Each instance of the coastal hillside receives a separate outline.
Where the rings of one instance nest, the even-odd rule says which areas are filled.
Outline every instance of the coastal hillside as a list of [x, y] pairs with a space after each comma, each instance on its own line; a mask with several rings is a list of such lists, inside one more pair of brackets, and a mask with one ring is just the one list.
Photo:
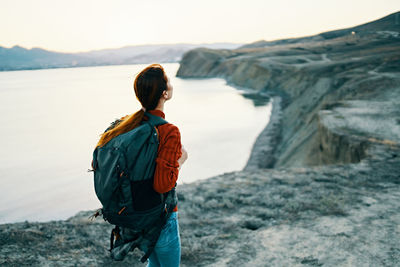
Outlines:
[[369, 36], [378, 32], [383, 32], [383, 34], [392, 34], [397, 35], [400, 22], [400, 15], [397, 11], [397, 13], [390, 15], [374, 21], [353, 27], [349, 28], [330, 31], [321, 33], [316, 35], [297, 38], [282, 39], [274, 41], [267, 41], [263, 40], [241, 46], [240, 48], [251, 48], [262, 47], [294, 43], [300, 43], [322, 41], [343, 37], [347, 36], [353, 33], [359, 36]]
[[[262, 47], [258, 41], [253, 48], [252, 44], [233, 50], [194, 49], [184, 54], [177, 76], [182, 77], [221, 77], [234, 86], [249, 88], [255, 90], [255, 95], [267, 95], [280, 97], [281, 118], [274, 123], [280, 130], [274, 130], [273, 141], [267, 155], [260, 158], [259, 166], [268, 168], [283, 166], [299, 167], [329, 163], [343, 163], [358, 162], [365, 154], [366, 144], [348, 144], [354, 142], [346, 139], [340, 139], [340, 144], [330, 144], [326, 137], [326, 132], [322, 130], [320, 111], [348, 105], [346, 100], [387, 101], [383, 106], [394, 106], [398, 101], [400, 61], [400, 11], [379, 20], [355, 27], [317, 35], [304, 40], [304, 38], [292, 39], [291, 43], [285, 42], [265, 43]], [[386, 138], [387, 129], [372, 134], [371, 138], [379, 139]], [[385, 119], [395, 120], [396, 114], [388, 114]], [[376, 103], [363, 102], [367, 106], [376, 107]], [[320, 36], [339, 36], [335, 38], [324, 38]], [[348, 114], [342, 109], [345, 121]], [[393, 121], [393, 126], [399, 125]]]
[[[273, 106], [269, 123], [255, 141], [250, 158], [244, 170], [226, 173], [204, 180], [178, 186], [179, 223], [182, 246], [182, 266], [400, 266], [400, 25], [398, 21], [399, 12], [382, 19], [352, 28], [324, 34], [290, 41], [258, 42], [233, 50], [193, 49], [184, 54], [177, 75], [184, 78], [221, 77], [234, 86], [247, 89], [247, 95], [253, 98], [270, 98]], [[123, 262], [112, 262], [108, 253], [109, 237], [112, 226], [100, 219], [91, 222], [88, 218], [95, 211], [83, 211], [65, 221], [29, 222], [0, 225], [0, 266], [32, 266], [145, 266], [139, 262], [140, 254], [136, 251], [129, 254]]]

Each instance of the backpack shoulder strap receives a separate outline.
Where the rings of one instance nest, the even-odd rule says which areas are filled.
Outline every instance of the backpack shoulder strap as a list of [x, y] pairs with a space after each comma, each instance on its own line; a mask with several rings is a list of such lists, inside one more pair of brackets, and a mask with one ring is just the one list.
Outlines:
[[154, 129], [155, 128], [157, 134], [157, 138], [159, 142], [159, 131], [157, 127], [155, 125]]
[[147, 118], [148, 116], [148, 121], [146, 122], [148, 122], [154, 126], [157, 126], [162, 125], [167, 123], [169, 122], [160, 117], [152, 114], [146, 111], [145, 114]]

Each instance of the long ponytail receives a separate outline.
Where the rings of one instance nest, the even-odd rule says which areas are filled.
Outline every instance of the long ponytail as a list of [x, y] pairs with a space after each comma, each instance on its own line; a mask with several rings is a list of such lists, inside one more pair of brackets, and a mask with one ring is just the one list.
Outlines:
[[[139, 73], [136, 77], [134, 83], [134, 88], [136, 96], [138, 100], [146, 110], [151, 110], [155, 109], [164, 90], [167, 90], [167, 81], [163, 67], [158, 64], [151, 64]], [[103, 146], [113, 138], [136, 128], [142, 122], [144, 115], [144, 110], [140, 108], [140, 110], [123, 118], [121, 122], [113, 128], [101, 134], [101, 136], [96, 146]]]

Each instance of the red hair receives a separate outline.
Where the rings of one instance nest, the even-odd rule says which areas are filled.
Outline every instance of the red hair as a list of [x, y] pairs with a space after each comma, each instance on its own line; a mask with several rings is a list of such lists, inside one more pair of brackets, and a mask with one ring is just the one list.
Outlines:
[[[136, 96], [138, 100], [146, 110], [152, 110], [156, 108], [163, 91], [167, 90], [167, 79], [163, 67], [159, 64], [151, 64], [141, 71], [136, 77], [134, 81], [134, 88]], [[138, 126], [144, 117], [144, 112], [142, 108], [140, 110], [130, 115], [123, 117], [121, 122], [113, 128], [102, 134], [96, 146], [103, 146], [113, 138], [121, 134], [128, 132]]]

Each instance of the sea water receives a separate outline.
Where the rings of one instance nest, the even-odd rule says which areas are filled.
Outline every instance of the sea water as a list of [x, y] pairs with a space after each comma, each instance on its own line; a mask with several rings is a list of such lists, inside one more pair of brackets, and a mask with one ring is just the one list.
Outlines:
[[[134, 93], [133, 82], [135, 77], [146, 65], [122, 65], [120, 66], [107, 66], [0, 72], [0, 184], [0, 223], [24, 221], [41, 221], [65, 219], [82, 210], [96, 209], [101, 206], [95, 195], [93, 181], [93, 173], [87, 171], [91, 166], [92, 153], [101, 133], [117, 118], [136, 112], [141, 106]], [[268, 122], [271, 109], [271, 103], [255, 105], [254, 101], [243, 96], [241, 91], [227, 85], [223, 79], [182, 79], [175, 76], [180, 64], [172, 63], [163, 65], [174, 89], [172, 98], [165, 103], [164, 112], [167, 120], [180, 128], [182, 142], [189, 156], [179, 173], [178, 183], [188, 183], [227, 172], [240, 170], [245, 166], [255, 139]]]

